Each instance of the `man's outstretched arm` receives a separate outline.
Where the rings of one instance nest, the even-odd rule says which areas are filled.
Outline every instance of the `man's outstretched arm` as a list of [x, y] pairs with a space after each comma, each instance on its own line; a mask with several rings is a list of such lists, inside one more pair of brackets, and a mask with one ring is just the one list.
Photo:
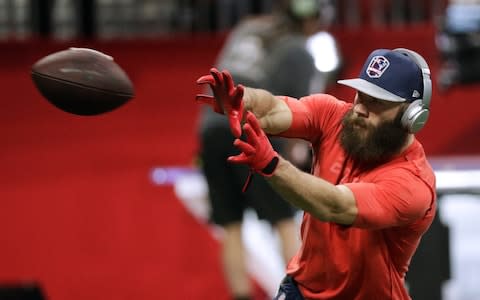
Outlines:
[[292, 123], [292, 113], [290, 109], [284, 101], [278, 97], [263, 89], [245, 88], [244, 97], [243, 96], [245, 110], [253, 112], [259, 121], [262, 129], [269, 134], [278, 134], [289, 129]]
[[197, 101], [210, 105], [217, 113], [224, 114], [228, 117], [233, 134], [238, 138], [241, 132], [241, 124], [245, 111], [252, 111], [260, 122], [262, 128], [269, 134], [278, 134], [288, 129], [292, 122], [292, 114], [289, 108], [283, 100], [267, 91], [262, 89], [257, 89], [235, 85], [229, 72], [225, 70], [221, 72], [214, 68], [212, 68], [209, 75], [202, 76], [197, 81], [198, 84], [208, 84], [212, 90], [213, 96], [200, 94], [196, 96]]
[[301, 209], [310, 213], [319, 220], [327, 222], [332, 222], [345, 225], [352, 225], [358, 213], [354, 194], [349, 188], [343, 185], [334, 185], [320, 178], [304, 172], [300, 170], [283, 158], [279, 157], [279, 161], [273, 175], [266, 179], [272, 186], [283, 198], [288, 200], [293, 205]]
[[229, 157], [228, 161], [232, 163], [249, 165], [250, 169], [258, 173], [267, 178], [267, 180], [282, 197], [294, 205], [310, 213], [315, 217], [326, 222], [333, 222], [346, 225], [353, 224], [358, 212], [354, 195], [350, 189], [343, 185], [334, 185], [322, 179], [301, 171], [275, 152], [260, 125], [258, 121], [252, 113], [247, 112], [246, 116], [247, 122], [243, 127], [247, 137], [246, 142], [236, 138], [234, 145], [242, 152], [238, 155]]

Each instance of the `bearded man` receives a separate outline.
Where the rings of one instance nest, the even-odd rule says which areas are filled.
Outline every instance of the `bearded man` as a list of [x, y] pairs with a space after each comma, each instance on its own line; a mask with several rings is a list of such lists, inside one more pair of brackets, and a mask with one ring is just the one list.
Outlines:
[[[302, 246], [287, 265], [285, 278], [280, 284], [276, 299], [350, 299], [354, 300], [387, 299], [410, 299], [404, 281], [410, 261], [421, 239], [433, 220], [436, 210], [435, 176], [421, 145], [414, 135], [424, 126], [428, 118], [431, 94], [430, 72], [427, 63], [419, 54], [411, 50], [401, 48], [393, 50], [377, 49], [369, 55], [358, 78], [338, 81], [357, 90], [353, 103], [344, 102], [328, 94], [314, 94], [296, 100], [287, 96], [275, 96], [266, 90], [249, 88], [234, 84], [228, 71], [211, 70], [211, 74], [199, 78], [198, 84], [209, 84], [214, 96], [197, 95], [197, 100], [211, 105], [216, 112], [225, 114], [229, 121], [233, 135], [238, 138], [233, 143], [241, 152], [228, 158], [231, 163], [249, 165], [252, 174], [256, 173], [265, 177], [269, 183], [283, 198], [304, 211], [301, 229]], [[303, 172], [275, 152], [268, 141], [267, 134], [308, 140], [311, 144], [314, 156], [311, 174]], [[243, 132], [247, 140], [240, 139]]]

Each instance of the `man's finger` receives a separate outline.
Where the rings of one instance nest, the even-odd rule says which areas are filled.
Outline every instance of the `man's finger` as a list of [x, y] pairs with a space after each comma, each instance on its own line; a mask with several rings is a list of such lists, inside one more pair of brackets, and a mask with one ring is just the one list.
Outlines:
[[202, 76], [198, 79], [197, 79], [196, 83], [199, 84], [207, 84], [214, 85], [215, 83], [215, 81], [212, 75], [205, 75], [203, 76]]
[[235, 156], [229, 156], [227, 159], [228, 162], [236, 164], [246, 164], [251, 160], [243, 153], [240, 154]]
[[257, 143], [258, 138], [256, 134], [252, 128], [250, 124], [247, 123], [243, 125], [243, 130], [245, 133], [247, 139], [247, 143], [248, 143], [253, 146], [257, 144], [258, 142]]
[[213, 96], [201, 94], [197, 94], [196, 97], [196, 101], [203, 104], [206, 104], [212, 107], [214, 111], [220, 114], [224, 114], [224, 112], [220, 105], [217, 102]]
[[204, 94], [197, 94], [195, 99], [199, 102], [210, 105], [214, 105], [215, 103], [215, 98], [213, 96]]
[[221, 72], [226, 88], [227, 91], [231, 91], [232, 90], [234, 86], [233, 79], [231, 75], [228, 70], [225, 70]]
[[240, 137], [242, 132], [241, 125], [240, 121], [238, 117], [238, 114], [234, 112], [230, 112], [228, 117], [229, 123], [230, 128], [233, 135], [237, 138], [239, 138]]
[[[235, 89], [232, 95], [233, 100], [232, 103], [233, 106], [236, 107], [240, 108], [240, 104], [243, 99], [244, 92], [244, 88], [242, 85], [238, 85]], [[240, 113], [242, 113], [241, 111]]]
[[251, 145], [248, 143], [241, 140], [237, 138], [234, 142], [234, 146], [237, 147], [237, 148], [248, 156], [254, 155], [256, 153], [256, 149]]
[[215, 81], [215, 85], [218, 86], [222, 86], [224, 85], [223, 78], [222, 74], [216, 68], [212, 68], [210, 71], [210, 72], [213, 77]]
[[247, 112], [247, 124], [249, 124], [257, 136], [261, 136], [263, 131], [258, 120], [255, 115], [251, 112]]

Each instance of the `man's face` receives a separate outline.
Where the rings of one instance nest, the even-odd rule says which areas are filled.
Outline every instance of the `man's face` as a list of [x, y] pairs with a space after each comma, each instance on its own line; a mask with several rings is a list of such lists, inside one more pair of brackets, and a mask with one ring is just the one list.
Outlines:
[[372, 166], [384, 162], [399, 152], [406, 142], [408, 135], [407, 131], [401, 127], [401, 118], [404, 111], [404, 105], [374, 98], [359, 92], [355, 100], [354, 106], [344, 117], [342, 121], [343, 127], [341, 134], [341, 144], [347, 154], [351, 156], [357, 162], [368, 166]]

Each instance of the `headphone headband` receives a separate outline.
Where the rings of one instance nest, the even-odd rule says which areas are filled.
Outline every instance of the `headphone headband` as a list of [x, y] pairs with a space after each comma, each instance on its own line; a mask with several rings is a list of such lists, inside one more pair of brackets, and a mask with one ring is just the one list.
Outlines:
[[420, 69], [422, 73], [423, 83], [423, 94], [422, 103], [425, 108], [429, 109], [432, 93], [432, 86], [430, 74], [431, 74], [429, 67], [425, 59], [421, 55], [414, 51], [404, 48], [397, 48], [392, 51], [396, 51], [406, 55], [415, 62]]

